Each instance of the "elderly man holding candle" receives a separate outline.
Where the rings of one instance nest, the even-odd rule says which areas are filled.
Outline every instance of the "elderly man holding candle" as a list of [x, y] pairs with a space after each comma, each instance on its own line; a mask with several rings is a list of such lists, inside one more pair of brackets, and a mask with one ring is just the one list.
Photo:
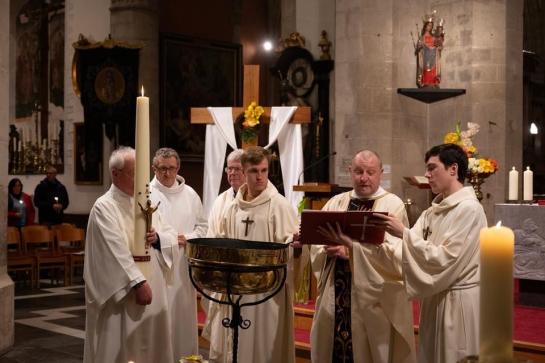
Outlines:
[[463, 187], [468, 163], [466, 154], [459, 146], [452, 144], [443, 144], [431, 148], [425, 155], [426, 173], [432, 192], [437, 194], [430, 208], [424, 211], [414, 226], [410, 229], [404, 226], [400, 220], [392, 215], [387, 216], [377, 215], [385, 224], [387, 232], [403, 239], [402, 248], [402, 261], [405, 283], [409, 297], [421, 299], [419, 338], [420, 347], [418, 361], [422, 363], [454, 363], [469, 355], [479, 354], [479, 303], [480, 281], [479, 260], [480, 256], [479, 243], [479, 233], [487, 224], [483, 208], [478, 201], [472, 187]]
[[135, 203], [135, 152], [133, 148], [122, 147], [112, 153], [109, 162], [112, 184], [109, 190], [95, 202], [90, 212], [86, 238], [84, 271], [86, 306], [86, 334], [84, 352], [84, 362], [126, 362], [130, 360], [137, 362], [172, 362], [173, 354], [166, 288], [162, 270], [172, 268], [174, 246], [177, 246], [175, 231], [167, 224], [162, 222], [160, 213], [152, 214], [152, 228], [142, 236], [142, 243], [152, 244], [153, 248], [146, 253], [154, 255], [145, 266], [143, 261], [139, 263], [133, 247], [135, 240], [135, 216], [131, 212]]

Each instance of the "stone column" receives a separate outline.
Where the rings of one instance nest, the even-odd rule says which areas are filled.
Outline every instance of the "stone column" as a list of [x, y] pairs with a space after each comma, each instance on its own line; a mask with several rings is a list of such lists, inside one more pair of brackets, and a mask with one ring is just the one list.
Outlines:
[[[7, 204], [7, 186], [3, 181], [0, 185], [0, 304], [0, 355], [8, 349], [14, 344], [14, 285], [7, 272], [6, 246], [5, 242], [6, 238]], [[4, 176], [3, 180], [7, 181], [8, 159], [8, 146], [9, 138], [7, 130], [9, 130], [9, 114], [10, 96], [9, 89], [10, 75], [15, 73], [10, 71], [10, 19], [9, 21], [10, 10], [9, 1], [2, 1], [0, 4], [0, 128], [5, 131], [0, 133], [0, 169]]]
[[145, 94], [150, 97], [150, 147], [152, 155], [159, 146], [159, 133], [160, 131], [159, 122], [159, 48], [158, 5], [157, 0], [112, 0], [110, 9], [111, 13], [111, 34], [112, 38], [117, 40], [136, 41], [143, 42], [146, 46], [140, 51], [139, 74], [139, 83], [143, 85], [145, 89]]

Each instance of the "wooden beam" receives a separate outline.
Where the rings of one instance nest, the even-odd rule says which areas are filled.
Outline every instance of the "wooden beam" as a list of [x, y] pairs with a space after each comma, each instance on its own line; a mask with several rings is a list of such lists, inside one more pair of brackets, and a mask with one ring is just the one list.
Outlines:
[[243, 88], [243, 100], [242, 107], [247, 108], [251, 102], [255, 102], [259, 105], [260, 85], [259, 83], [260, 79], [260, 65], [244, 65], [244, 69]]
[[[190, 121], [191, 124], [213, 124], [214, 122], [210, 113], [209, 113], [207, 108], [191, 108]], [[310, 123], [311, 119], [311, 107], [298, 107], [291, 119], [289, 123], [302, 124]], [[270, 121], [271, 107], [264, 107], [264, 113], [261, 117], [261, 121], [265, 124], [268, 124]], [[244, 113], [245, 108], [239, 107], [233, 107], [232, 109], [233, 117], [234, 122], [240, 115]]]

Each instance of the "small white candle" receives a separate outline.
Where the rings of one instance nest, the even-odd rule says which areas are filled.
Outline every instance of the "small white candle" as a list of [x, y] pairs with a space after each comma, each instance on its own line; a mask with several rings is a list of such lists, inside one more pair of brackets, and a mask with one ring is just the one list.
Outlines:
[[511, 172], [510, 170], [509, 175], [509, 185], [508, 200], [518, 200], [518, 186], [519, 174], [513, 165]]
[[[133, 256], [150, 256], [150, 252], [146, 245], [146, 219], [141, 210], [140, 205], [145, 208], [147, 200], [146, 188], [150, 181], [150, 154], [149, 109], [149, 98], [144, 96], [144, 89], [142, 86], [142, 96], [137, 97], [136, 118], [135, 149], [136, 153], [134, 195], [134, 234], [133, 245], [131, 249]], [[147, 260], [146, 262], [137, 262], [138, 266], [148, 280], [150, 276], [150, 264]]]
[[512, 363], [513, 357], [512, 331], [513, 323], [512, 317], [513, 311], [513, 269], [514, 235], [513, 231], [506, 227], [502, 227], [500, 222], [495, 227], [483, 228], [480, 233], [480, 272], [481, 276], [480, 291], [480, 343], [479, 362], [500, 363]]
[[523, 198], [525, 201], [529, 201], [533, 200], [533, 172], [531, 171], [529, 165], [525, 171], [524, 170], [523, 177]]
[[56, 195], [54, 198], [55, 203], [58, 203], [59, 199]]

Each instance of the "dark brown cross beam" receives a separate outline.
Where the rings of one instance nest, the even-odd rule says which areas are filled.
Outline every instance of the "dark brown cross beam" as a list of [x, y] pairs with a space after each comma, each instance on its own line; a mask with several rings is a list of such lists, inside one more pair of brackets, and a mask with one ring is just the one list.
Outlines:
[[254, 221], [249, 219], [249, 217], [248, 215], [246, 219], [241, 221], [241, 222], [245, 224], [245, 236], [249, 235], [248, 234], [248, 230], [249, 224], [253, 223]]
[[[243, 91], [243, 107], [232, 107], [233, 120], [237, 119], [239, 115], [243, 114], [248, 105], [253, 101], [257, 102], [259, 105], [259, 74], [260, 72], [259, 65], [245, 65], [244, 68]], [[214, 122], [207, 108], [193, 108], [192, 106], [191, 111], [190, 120], [191, 124], [213, 124]], [[311, 107], [298, 107], [291, 118], [290, 123], [300, 123], [298, 124], [310, 123], [311, 117]], [[264, 124], [270, 123], [271, 107], [264, 107], [264, 114], [260, 117]]]

